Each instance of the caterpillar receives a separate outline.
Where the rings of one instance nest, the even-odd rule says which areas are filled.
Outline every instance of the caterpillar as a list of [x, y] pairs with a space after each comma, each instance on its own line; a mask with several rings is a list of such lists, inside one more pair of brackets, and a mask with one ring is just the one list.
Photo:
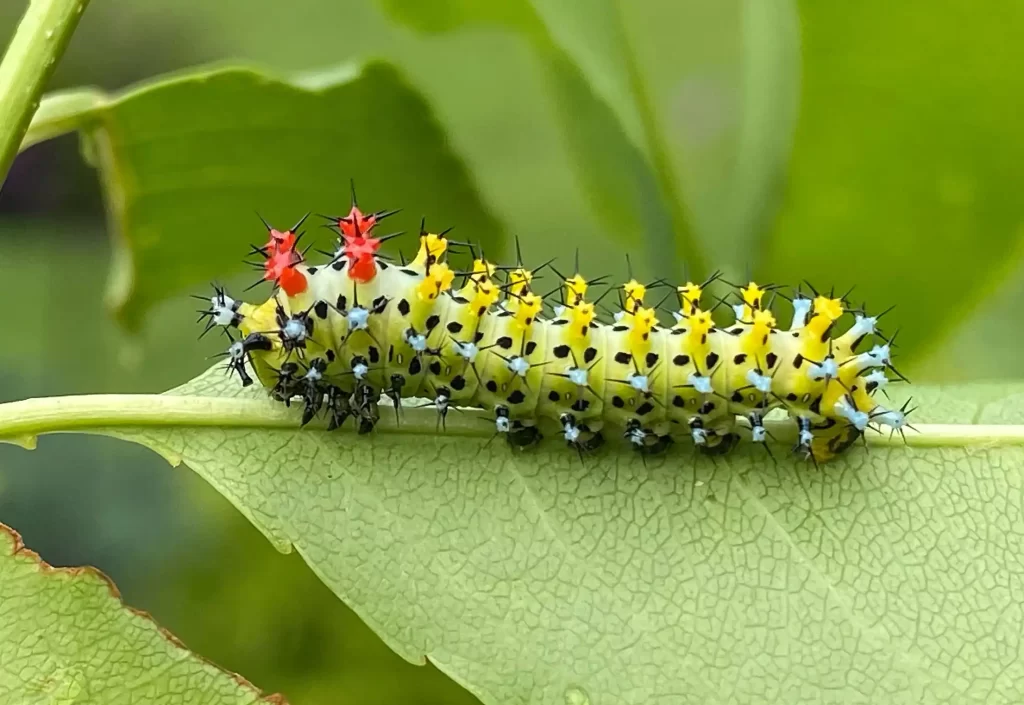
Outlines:
[[[892, 365], [893, 339], [882, 336], [875, 317], [849, 306], [845, 297], [797, 289], [788, 297], [775, 285], [736, 285], [732, 304], [722, 297], [712, 309], [701, 308], [707, 290], [721, 275], [672, 287], [661, 280], [644, 285], [634, 278], [592, 300], [587, 294], [606, 278], [586, 279], [577, 271], [565, 277], [549, 262], [533, 270], [524, 266], [517, 242], [517, 264], [499, 267], [473, 245], [448, 239], [449, 230], [431, 234], [421, 222], [418, 250], [413, 260], [396, 262], [380, 253], [382, 243], [401, 234], [375, 235], [380, 223], [398, 211], [362, 212], [354, 191], [348, 215], [326, 218], [338, 235], [338, 248], [325, 265], [311, 265], [299, 245], [306, 216], [288, 230], [278, 230], [264, 220], [268, 241], [250, 249], [265, 282], [271, 282], [274, 294], [260, 305], [241, 302], [216, 285], [200, 315], [205, 334], [219, 326], [228, 334], [227, 369], [247, 386], [254, 383], [249, 369], [276, 401], [302, 404], [302, 425], [323, 413], [330, 431], [350, 420], [361, 435], [372, 431], [388, 399], [399, 416], [402, 398], [426, 397], [437, 412], [439, 429], [453, 407], [478, 407], [493, 413], [493, 431], [519, 450], [535, 445], [549, 427], [581, 455], [599, 448], [611, 430], [644, 456], [663, 452], [685, 438], [705, 454], [722, 454], [736, 446], [741, 425], [771, 455], [764, 418], [779, 409], [796, 424], [795, 452], [818, 464], [851, 447], [869, 428], [903, 434], [911, 408], [885, 408], [873, 396], [892, 381], [907, 381]], [[664, 286], [678, 303], [669, 326], [659, 320], [660, 305], [648, 306], [650, 291]], [[771, 307], [776, 294], [790, 300], [793, 312], [790, 328], [780, 329]], [[547, 268], [559, 278], [558, 289], [542, 296], [535, 292], [535, 277]], [[614, 290], [620, 301], [608, 321], [599, 320], [603, 297]], [[711, 315], [722, 304], [732, 308], [733, 323], [719, 327]], [[466, 270], [453, 269], [448, 256], [463, 248], [471, 257]], [[837, 322], [850, 313], [854, 322], [837, 336]], [[863, 353], [856, 350], [873, 335], [877, 343]]]

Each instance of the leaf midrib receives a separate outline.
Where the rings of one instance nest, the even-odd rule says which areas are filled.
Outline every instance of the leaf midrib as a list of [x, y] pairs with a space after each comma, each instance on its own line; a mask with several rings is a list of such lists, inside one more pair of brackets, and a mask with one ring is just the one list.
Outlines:
[[[288, 429], [307, 432], [325, 432], [325, 419], [314, 419], [306, 428], [301, 428], [299, 402], [289, 407], [265, 399], [169, 394], [109, 394], [44, 397], [0, 404], [0, 439], [23, 439], [45, 433], [82, 431], [116, 427], [159, 427]], [[867, 441], [872, 445], [887, 446], [904, 444], [921, 447], [1024, 445], [1024, 424], [919, 424], [914, 432], [908, 429], [905, 440], [898, 435], [868, 434]], [[451, 408], [443, 430], [439, 429], [437, 413], [433, 408], [423, 406], [422, 399], [403, 405], [402, 420], [398, 423], [387, 406], [382, 406], [375, 433], [435, 436], [439, 434], [487, 439], [493, 436], [493, 421], [484, 410]], [[787, 420], [766, 420], [766, 426], [778, 440], [785, 442], [794, 435], [794, 426]], [[349, 426], [329, 432], [333, 435], [357, 435]]]

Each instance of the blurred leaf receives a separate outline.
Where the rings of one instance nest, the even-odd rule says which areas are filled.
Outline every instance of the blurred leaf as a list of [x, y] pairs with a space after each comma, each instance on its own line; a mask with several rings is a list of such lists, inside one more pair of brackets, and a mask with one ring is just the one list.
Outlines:
[[423, 99], [387, 64], [375, 62], [289, 83], [246, 68], [223, 68], [164, 78], [116, 96], [79, 92], [59, 94], [43, 104], [32, 134], [48, 136], [76, 125], [84, 132], [86, 152], [99, 169], [114, 230], [114, 261], [107, 298], [123, 321], [134, 328], [152, 303], [241, 269], [248, 243], [266, 238], [255, 210], [275, 224], [288, 228], [307, 211], [330, 213], [348, 210], [350, 177], [356, 179], [362, 205], [375, 210], [401, 206], [407, 212], [393, 221], [414, 230], [421, 214], [440, 226], [456, 226], [462, 236], [499, 250], [503, 231], [481, 201], [468, 174]]
[[[448, 434], [437, 434], [432, 410], [409, 410], [399, 433], [387, 419], [372, 436], [295, 430], [298, 412], [268, 401], [263, 390], [242, 389], [214, 370], [165, 396], [116, 399], [102, 418], [121, 419], [114, 428], [97, 415], [78, 428], [140, 442], [174, 462], [184, 461], [227, 497], [283, 552], [296, 547], [320, 578], [406, 659], [421, 662], [425, 656], [488, 703], [511, 705], [539, 702], [882, 702], [903, 699], [917, 703], [1016, 702], [1024, 695], [1024, 652], [1015, 647], [1024, 624], [1012, 586], [1024, 578], [1015, 543], [1024, 532], [1024, 484], [1019, 476], [1024, 456], [1024, 387], [1001, 385], [913, 390], [922, 421], [965, 425], [925, 427], [909, 448], [874, 435], [871, 452], [856, 448], [819, 472], [788, 457], [770, 465], [752, 445], [714, 463], [704, 458], [681, 468], [677, 457], [638, 460], [628, 449], [611, 449], [583, 465], [559, 443], [552, 443], [520, 455], [486, 441], [489, 434], [470, 411], [449, 419]], [[52, 419], [34, 431], [73, 430]], [[133, 407], [151, 406], [144, 419]], [[198, 421], [217, 418], [216, 428]]]
[[186, 650], [173, 636], [159, 628], [148, 616], [125, 607], [111, 581], [93, 568], [56, 569], [42, 562], [37, 555], [25, 549], [16, 533], [0, 523], [0, 657], [0, 695], [5, 703], [69, 705], [76, 702], [103, 703], [145, 702], [154, 705], [181, 703], [225, 704], [230, 703], [285, 702], [277, 695], [266, 699], [246, 680], [221, 670]]
[[887, 323], [890, 332], [901, 325], [900, 343], [909, 362], [922, 357], [1014, 270], [1024, 254], [1019, 185], [1024, 177], [1024, 136], [1017, 117], [1024, 109], [1024, 76], [1016, 68], [1024, 58], [1024, 47], [1018, 39], [1024, 27], [1024, 4], [1007, 4], [995, 12], [980, 12], [970, 0], [944, 2], [939, 12], [934, 3], [917, 0], [896, 5], [879, 0], [859, 3], [801, 2], [804, 50], [803, 99], [786, 202], [773, 238], [768, 243], [759, 271], [777, 281], [837, 281], [839, 291], [856, 284], [855, 302], [867, 301], [872, 312], [898, 304]]
[[635, 60], [620, 20], [617, 0], [603, 0], [585, 5], [567, 0], [504, 0], [483, 4], [452, 0], [379, 0], [385, 10], [398, 20], [421, 31], [442, 32], [473, 24], [492, 24], [520, 31], [530, 40], [544, 64], [543, 69], [579, 179], [599, 216], [610, 221], [612, 228], [628, 245], [644, 244], [655, 276], [671, 278], [682, 270], [666, 253], [685, 252], [695, 274], [706, 269], [701, 249], [694, 240], [684, 211], [674, 200], [675, 179], [667, 167], [641, 77], [635, 71]]

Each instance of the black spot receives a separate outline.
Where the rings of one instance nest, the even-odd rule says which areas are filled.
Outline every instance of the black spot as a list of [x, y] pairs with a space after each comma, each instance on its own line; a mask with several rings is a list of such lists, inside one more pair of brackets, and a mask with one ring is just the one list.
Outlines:
[[559, 319], [552, 321], [551, 325], [556, 326], [566, 325], [568, 322], [568, 320], [562, 319]]
[[532, 354], [536, 348], [536, 343], [533, 341], [531, 341], [526, 344], [525, 349], [525, 353], [527, 356]]
[[553, 353], [555, 357], [560, 359], [568, 357], [570, 353], [570, 347], [567, 345], [560, 345], [553, 348]]
[[727, 331], [732, 335], [739, 335], [743, 332], [743, 328], [742, 327], [738, 327]]
[[586, 326], [582, 326], [580, 330], [580, 335], [581, 337], [585, 337], [587, 335], [588, 329]]
[[678, 407], [676, 408], [681, 408], [685, 407], [686, 403], [682, 396], [674, 395], [672, 402], [673, 406]]
[[525, 402], [525, 394], [520, 390], [515, 390], [507, 396], [507, 401], [511, 404], [519, 404]]
[[501, 348], [507, 350], [511, 348], [513, 342], [511, 337], [507, 336], [502, 336], [496, 340], [496, 345]]
[[677, 366], [684, 366], [689, 364], [690, 360], [689, 356], [684, 354], [677, 354], [673, 359], [673, 364]]
[[378, 349], [374, 346], [369, 346], [367, 351], [369, 359], [372, 364], [378, 363], [380, 359], [380, 355]]
[[592, 347], [587, 347], [584, 352], [584, 362], [589, 363], [593, 361], [597, 354], [597, 349]]
[[822, 400], [822, 396], [819, 396], [814, 399], [809, 406], [810, 411], [816, 414], [820, 414], [820, 408]]
[[439, 361], [434, 361], [429, 364], [428, 369], [431, 374], [436, 376], [440, 375], [441, 371], [441, 365]]
[[317, 316], [321, 319], [326, 319], [328, 312], [328, 306], [327, 302], [323, 301], [318, 301], [314, 306], [314, 311]]
[[715, 403], [711, 401], [706, 402], [699, 408], [698, 413], [703, 414], [709, 414], [713, 412], [715, 408]]
[[327, 348], [326, 353], [326, 357], [329, 363], [334, 361], [336, 356], [333, 350]]
[[649, 352], [646, 356], [645, 360], [647, 368], [650, 368], [657, 364], [659, 357], [658, 353]]
[[408, 368], [409, 373], [414, 376], [419, 374], [422, 369], [422, 365], [420, 360], [418, 356], [413, 356]]
[[463, 329], [463, 325], [457, 321], [452, 321], [447, 324], [446, 328], [449, 332], [455, 334], [459, 333]]
[[804, 359], [801, 354], [797, 354], [793, 361], [793, 368], [799, 369], [803, 363]]
[[336, 271], [341, 271], [345, 268], [346, 264], [346, 260], [340, 260], [335, 262], [330, 266]]
[[624, 408], [625, 404], [624, 400], [618, 396], [613, 396], [612, 401], [613, 406], [617, 408]]
[[632, 355], [628, 352], [624, 351], [620, 351], [615, 354], [614, 357], [615, 362], [625, 365], [630, 363], [632, 359]]
[[628, 330], [628, 326], [620, 325], [615, 325], [612, 330], [615, 332], [623, 332]]
[[674, 336], [682, 335], [682, 334], [686, 333], [686, 329], [684, 328], [677, 328], [671, 330], [670, 334]]
[[701, 339], [701, 345], [702, 345], [706, 344], [707, 340], [707, 336], [706, 334], [702, 334]]
[[553, 402], [557, 402], [560, 400], [560, 396], [557, 391], [551, 390], [548, 395], [549, 400]]
[[343, 295], [339, 295], [336, 301], [336, 308], [341, 311], [347, 310], [347, 298]]
[[497, 383], [493, 380], [488, 380], [485, 385], [487, 390], [492, 393], [496, 393], [498, 388]]
[[642, 334], [642, 340], [646, 342], [649, 338], [649, 332], [646, 332]]
[[394, 347], [392, 344], [390, 347], [389, 345], [388, 356], [388, 363], [392, 362], [394, 355]]
[[649, 413], [654, 410], [654, 405], [648, 402], [646, 402], [640, 406], [636, 409], [636, 413], [641, 416]]
[[405, 299], [401, 299], [398, 304], [398, 309], [400, 313], [403, 317], [408, 315], [410, 308], [409, 302]]
[[866, 385], [866, 391], [870, 393], [874, 391], [878, 385], [878, 383], [873, 381], [869, 381]]
[[794, 332], [793, 331], [792, 336], [795, 338], [799, 338], [800, 336], [800, 332], [798, 331]]
[[762, 339], [762, 345], [766, 345], [768, 341], [768, 336], [769, 335], [765, 334]]
[[717, 353], [712, 352], [707, 355], [705, 362], [706, 366], [709, 370], [715, 367], [719, 359], [719, 357]]
[[433, 330], [440, 322], [440, 317], [436, 315], [432, 315], [427, 318], [426, 323], [426, 327], [427, 331]]
[[418, 276], [418, 273], [416, 271], [406, 268], [399, 270], [404, 274], [405, 274], [409, 276]]
[[477, 331], [474, 336], [474, 343], [478, 343], [483, 339], [484, 335], [485, 334], [481, 331]]
[[312, 266], [307, 268], [307, 270], [308, 274], [313, 275], [317, 272], [317, 267], [312, 267]]
[[529, 326], [532, 325], [533, 319], [532, 317], [526, 317], [524, 321], [525, 326]]
[[479, 318], [484, 316], [487, 310], [487, 306], [480, 306], [477, 311], [477, 317]]
[[451, 386], [453, 390], [460, 391], [465, 387], [466, 383], [464, 377], [460, 376], [455, 376], [451, 381]]
[[590, 404], [589, 400], [583, 399], [578, 399], [573, 403], [571, 407], [574, 411], [581, 412], [585, 412], [589, 408]]
[[743, 401], [743, 395], [739, 391], [733, 393], [731, 397], [731, 401], [735, 403], [739, 403]]
[[746, 354], [741, 353], [734, 356], [734, 364], [743, 364], [747, 358]]
[[792, 402], [797, 400], [798, 398], [796, 394], [794, 393], [791, 393], [787, 394], [787, 400]]
[[769, 352], [766, 356], [766, 363], [768, 370], [774, 367], [778, 359], [776, 353]]
[[497, 317], [501, 318], [508, 317], [512, 316], [514, 314], [510, 311], [500, 311], [497, 315]]
[[381, 271], [387, 270], [389, 266], [388, 264], [382, 261], [378, 260], [377, 263]]

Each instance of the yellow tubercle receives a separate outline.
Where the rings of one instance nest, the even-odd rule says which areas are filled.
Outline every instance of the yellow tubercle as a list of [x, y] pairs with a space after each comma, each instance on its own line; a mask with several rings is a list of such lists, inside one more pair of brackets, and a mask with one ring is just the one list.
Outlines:
[[579, 305], [583, 302], [588, 286], [586, 280], [582, 278], [578, 273], [572, 277], [566, 279], [564, 283], [566, 287], [566, 302], [568, 306], [573, 307]]
[[498, 300], [500, 296], [500, 291], [497, 286], [487, 279], [476, 284], [471, 284], [472, 290], [466, 298], [470, 299], [470, 308], [473, 314], [478, 317], [487, 312]]
[[420, 238], [420, 245], [417, 254], [412, 263], [413, 266], [426, 270], [433, 267], [447, 250], [447, 240], [442, 234], [425, 233], [421, 233]]
[[629, 314], [635, 314], [643, 305], [646, 292], [646, 287], [635, 280], [636, 279], [632, 279], [623, 286], [623, 291], [625, 295], [624, 309]]
[[743, 335], [741, 341], [744, 353], [762, 359], [762, 353], [769, 349], [770, 338], [772, 330], [776, 327], [776, 320], [770, 311], [759, 310], [754, 313], [751, 327]]
[[740, 287], [740, 294], [744, 305], [743, 314], [743, 321], [750, 321], [753, 317], [755, 311], [760, 311], [762, 307], [762, 303], [766, 290], [752, 281], [745, 287]]
[[629, 335], [630, 351], [636, 360], [642, 358], [650, 348], [650, 333], [657, 324], [657, 318], [654, 309], [638, 307], [632, 318], [632, 324]]
[[685, 285], [677, 287], [677, 292], [680, 298], [681, 309], [684, 315], [691, 315], [697, 313], [699, 310], [703, 291], [701, 286], [688, 281]]
[[496, 265], [482, 259], [476, 259], [473, 261], [472, 272], [469, 278], [471, 282], [480, 283], [488, 281], [493, 278], [496, 271]]
[[522, 294], [528, 289], [533, 277], [533, 273], [528, 270], [522, 268], [518, 268], [509, 272], [509, 289], [510, 299]]
[[844, 313], [843, 305], [841, 299], [830, 299], [823, 296], [819, 296], [814, 299], [811, 316], [804, 329], [804, 348], [802, 353], [807, 359], [817, 360], [823, 357], [822, 351], [828, 351], [828, 339], [827, 332], [831, 327]]
[[709, 348], [708, 334], [714, 324], [711, 313], [698, 308], [695, 312], [685, 318], [688, 333], [683, 338], [682, 343], [685, 353], [694, 358], [704, 359]]
[[418, 297], [421, 301], [431, 301], [436, 300], [441, 293], [450, 289], [454, 278], [454, 273], [446, 263], [442, 262], [431, 266], [429, 271], [421, 282], [417, 285], [416, 290]]
[[571, 339], [575, 341], [586, 340], [589, 336], [590, 326], [595, 318], [595, 307], [593, 303], [583, 302], [569, 308], [568, 315], [570, 319], [569, 331], [568, 332]]
[[526, 293], [519, 298], [514, 308], [515, 321], [520, 327], [525, 329], [530, 328], [542, 309], [543, 301], [541, 297], [532, 293]]

